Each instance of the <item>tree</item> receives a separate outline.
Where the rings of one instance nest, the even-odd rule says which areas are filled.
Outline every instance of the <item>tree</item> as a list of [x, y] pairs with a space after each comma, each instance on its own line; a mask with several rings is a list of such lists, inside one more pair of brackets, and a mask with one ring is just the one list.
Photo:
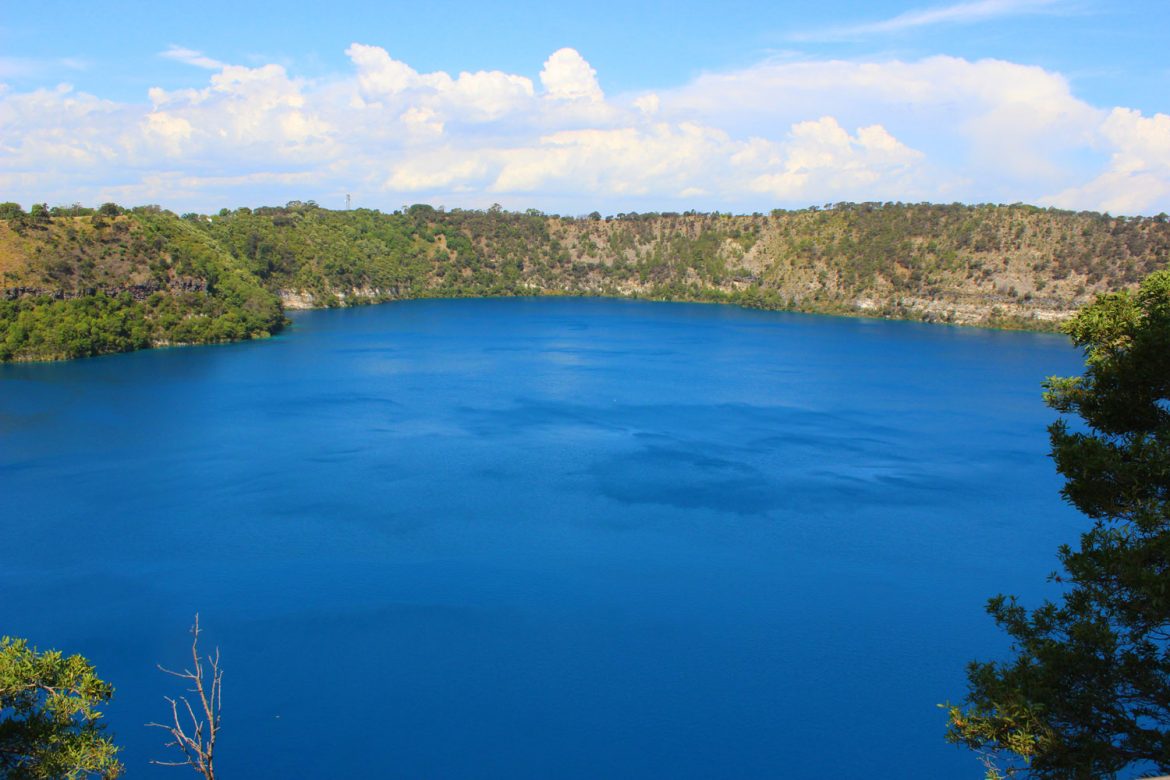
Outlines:
[[116, 757], [118, 749], [106, 735], [97, 706], [110, 700], [114, 688], [98, 677], [92, 665], [81, 655], [64, 656], [56, 650], [39, 652], [24, 640], [5, 637], [0, 639], [0, 777], [19, 779], [48, 778], [73, 780], [94, 775], [106, 778], [119, 777], [122, 767]]
[[173, 739], [166, 744], [182, 753], [183, 761], [152, 761], [151, 763], [164, 766], [189, 766], [207, 780], [215, 780], [214, 761], [215, 742], [220, 729], [222, 674], [219, 663], [218, 647], [213, 656], [200, 657], [198, 647], [200, 630], [198, 613], [191, 629], [192, 639], [191, 650], [192, 668], [178, 672], [159, 666], [163, 672], [186, 681], [192, 686], [187, 691], [195, 695], [196, 703], [193, 707], [187, 697], [166, 698], [171, 708], [172, 718], [169, 724], [151, 723], [146, 725], [165, 729]]
[[1080, 425], [1061, 418], [1049, 427], [1053, 459], [1066, 482], [1061, 495], [1094, 521], [1075, 550], [1066, 545], [1058, 553], [1064, 572], [1052, 577], [1065, 586], [1058, 603], [1047, 602], [1029, 612], [1013, 597], [998, 596], [989, 602], [988, 611], [1013, 640], [1014, 659], [1004, 662], [973, 662], [968, 668], [969, 692], [964, 707], [951, 707], [948, 739], [980, 751], [993, 779], [1024, 772], [1039, 778], [1097, 778], [1114, 776], [1123, 770], [1170, 772], [1170, 270], [1150, 275], [1135, 293], [1123, 292], [1101, 297], [1072, 320], [1066, 331], [1087, 355], [1083, 376], [1047, 380], [1045, 402], [1060, 413], [1080, 417]]

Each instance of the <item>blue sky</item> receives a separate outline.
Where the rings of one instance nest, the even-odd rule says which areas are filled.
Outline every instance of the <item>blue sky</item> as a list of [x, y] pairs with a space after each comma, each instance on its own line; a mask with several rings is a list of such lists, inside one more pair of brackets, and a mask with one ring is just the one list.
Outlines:
[[684, 2], [556, 4], [380, 3], [212, 2], [193, 4], [110, 2], [55, 9], [28, 3], [8, 4], [0, 28], [0, 200], [151, 203], [183, 211], [310, 199], [336, 208], [350, 192], [356, 204], [391, 209], [413, 201], [474, 208], [492, 204], [570, 213], [694, 208], [741, 212], [845, 200], [1024, 202], [1134, 214], [1170, 211], [1170, 67], [1164, 55], [1170, 3], [1091, 0], [970, 0], [966, 2]]

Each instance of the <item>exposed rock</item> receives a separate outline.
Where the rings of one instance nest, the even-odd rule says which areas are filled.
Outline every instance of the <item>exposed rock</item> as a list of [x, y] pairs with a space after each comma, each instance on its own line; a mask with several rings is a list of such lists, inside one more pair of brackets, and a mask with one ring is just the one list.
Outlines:
[[190, 278], [175, 279], [165, 285], [156, 282], [100, 287], [88, 287], [72, 290], [20, 286], [5, 289], [0, 292], [5, 300], [11, 300], [29, 297], [47, 297], [57, 300], [77, 299], [98, 294], [103, 294], [109, 297], [117, 297], [128, 293], [135, 301], [144, 301], [156, 292], [207, 292], [208, 286], [206, 280]]

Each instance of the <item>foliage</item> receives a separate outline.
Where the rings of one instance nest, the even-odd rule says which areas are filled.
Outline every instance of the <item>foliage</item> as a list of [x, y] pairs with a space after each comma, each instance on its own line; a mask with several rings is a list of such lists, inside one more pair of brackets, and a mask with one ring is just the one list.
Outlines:
[[[575, 294], [732, 303], [753, 307], [990, 324], [999, 327], [1055, 328], [1052, 312], [1068, 311], [1092, 294], [1134, 284], [1170, 257], [1170, 227], [1164, 219], [1120, 218], [1026, 207], [867, 203], [739, 216], [691, 212], [565, 217], [530, 211], [444, 209], [418, 204], [390, 214], [368, 209], [332, 212], [306, 200], [275, 207], [223, 209], [214, 216], [176, 215], [157, 206], [33, 207], [26, 214], [17, 203], [0, 204], [0, 266], [9, 297], [27, 301], [42, 292], [52, 297], [34, 304], [55, 309], [33, 318], [50, 330], [39, 336], [10, 338], [12, 311], [0, 319], [0, 342], [11, 343], [0, 360], [76, 356], [171, 343], [202, 343], [272, 334], [285, 323], [278, 295], [290, 293], [327, 306], [427, 297]], [[59, 302], [104, 295], [115, 300], [126, 291], [135, 296], [126, 316], [149, 326], [109, 337], [110, 325], [85, 320], [90, 308], [74, 309]], [[154, 291], [171, 299], [158, 314], [142, 308]], [[66, 334], [51, 333], [62, 318], [79, 323]]]
[[155, 207], [141, 207], [129, 212], [109, 202], [89, 215], [53, 216], [30, 244], [27, 269], [38, 276], [26, 280], [33, 292], [0, 301], [0, 360], [38, 360], [72, 358], [134, 350], [157, 345], [212, 343], [268, 336], [282, 328], [285, 322], [279, 300], [231, 256], [191, 224]]
[[[974, 662], [969, 668], [969, 693], [965, 708], [951, 708], [949, 739], [984, 752], [994, 777], [1024, 770], [1040, 778], [1101, 778], [1129, 769], [1170, 771], [1170, 271], [1149, 275], [1135, 294], [1123, 292], [1101, 297], [1069, 323], [1068, 334], [1087, 352], [1084, 376], [1048, 380], [1045, 401], [1056, 411], [1081, 418], [1076, 426], [1063, 419], [1049, 427], [1056, 469], [1067, 479], [1062, 495], [1094, 522], [1076, 550], [1064, 545], [1058, 555], [1065, 571], [1055, 579], [1067, 584], [1059, 603], [1047, 602], [1029, 613], [1015, 598], [996, 597], [988, 611], [1012, 638], [1015, 657], [1005, 662]], [[1016, 761], [1003, 766], [996, 758]]]
[[98, 706], [109, 701], [113, 691], [110, 685], [98, 678], [92, 665], [80, 655], [64, 656], [58, 651], [39, 652], [29, 647], [26, 640], [0, 638], [0, 775], [14, 779], [53, 778], [75, 779], [94, 775], [110, 778], [118, 776], [122, 768], [116, 757], [117, 749], [104, 733]]
[[101, 293], [76, 299], [28, 298], [0, 302], [0, 360], [39, 360], [66, 359], [129, 351], [164, 344], [206, 344], [261, 337], [278, 328], [281, 316], [275, 303], [269, 311], [254, 312], [247, 307], [254, 303], [233, 289], [221, 296], [195, 292], [170, 295], [156, 293], [141, 301], [127, 293], [114, 297]]
[[1118, 289], [1157, 269], [1170, 253], [1170, 228], [1156, 220], [1116, 218], [1026, 207], [875, 203], [837, 204], [832, 208], [735, 217], [721, 214], [629, 213], [603, 218], [598, 213], [575, 219], [528, 212], [445, 210], [419, 204], [389, 215], [371, 210], [333, 212], [296, 201], [284, 207], [240, 209], [205, 220], [193, 220], [270, 288], [306, 291], [322, 302], [377, 300], [430, 296], [568, 293], [660, 297], [664, 292], [681, 300], [719, 300], [750, 305], [820, 311], [851, 311], [858, 296], [882, 300], [875, 314], [915, 317], [912, 299], [960, 300], [967, 290], [1005, 305], [993, 324], [1012, 325], [1011, 305], [1038, 296], [1060, 302], [1097, 290]]

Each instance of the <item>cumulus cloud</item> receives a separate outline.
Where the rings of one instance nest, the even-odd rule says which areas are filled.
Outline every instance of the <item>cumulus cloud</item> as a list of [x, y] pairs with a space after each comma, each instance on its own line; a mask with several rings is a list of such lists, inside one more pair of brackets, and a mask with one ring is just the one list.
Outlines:
[[1160, 113], [1148, 118], [1133, 109], [1115, 108], [1100, 126], [1100, 134], [1114, 149], [1107, 169], [1094, 179], [1079, 187], [1074, 187], [1045, 199], [1057, 205], [1075, 209], [1085, 203], [1095, 203], [1101, 210], [1125, 214], [1143, 211], [1158, 202], [1164, 208], [1170, 200], [1170, 115]]
[[434, 136], [443, 135], [444, 123], [433, 109], [428, 107], [412, 106], [400, 115], [399, 120], [414, 132], [427, 136]]
[[171, 91], [155, 88], [148, 91], [152, 108], [142, 119], [136, 132], [129, 129], [124, 135], [124, 144], [132, 159], [146, 160], [157, 154], [177, 162], [213, 158], [223, 163], [253, 165], [252, 161], [270, 162], [274, 159], [319, 159], [331, 155], [333, 127], [305, 95], [303, 83], [290, 77], [282, 66], [272, 64], [254, 68], [226, 65], [210, 77], [210, 85], [202, 89], [184, 89]]
[[601, 101], [604, 96], [596, 78], [596, 72], [576, 50], [569, 48], [562, 48], [551, 55], [545, 63], [539, 77], [548, 97], [557, 100], [578, 100]]
[[133, 109], [83, 93], [76, 93], [70, 85], [62, 84], [52, 89], [40, 89], [25, 93], [13, 92], [0, 93], [0, 172], [65, 172], [94, 170], [117, 161], [121, 152], [117, 140], [123, 128], [133, 117]]
[[854, 198], [863, 199], [881, 198], [886, 189], [901, 186], [899, 179], [913, 176], [923, 155], [899, 142], [879, 125], [860, 128], [852, 136], [830, 117], [791, 126], [784, 141], [774, 142], [762, 138], [738, 139], [717, 128], [693, 122], [640, 124], [627, 127], [555, 131], [521, 147], [463, 148], [448, 147], [404, 161], [389, 178], [386, 185], [395, 190], [422, 192], [443, 188], [456, 192], [484, 191], [538, 199], [543, 193], [573, 191], [595, 202], [613, 197], [638, 199], [645, 202], [717, 197], [727, 199], [757, 192], [775, 202]]
[[561, 189], [575, 187], [590, 193], [647, 196], [657, 192], [671, 198], [716, 174], [712, 168], [726, 161], [735, 145], [723, 131], [691, 123], [675, 125], [659, 123], [651, 126], [610, 129], [583, 129], [557, 132], [540, 138], [538, 143], [527, 148], [508, 150], [502, 157], [502, 164], [491, 187], [494, 192], [537, 193], [549, 188]]
[[1084, 173], [1084, 162], [1074, 160], [1104, 142], [1099, 128], [1107, 113], [1075, 97], [1065, 77], [1037, 67], [996, 60], [971, 61], [956, 57], [936, 56], [912, 62], [869, 62], [835, 61], [767, 63], [739, 71], [705, 75], [676, 90], [660, 93], [662, 113], [669, 115], [719, 117], [724, 124], [758, 136], [775, 137], [773, 129], [824, 116], [834, 117], [842, 126], [863, 127], [878, 123], [897, 140], [921, 152], [936, 181], [923, 191], [962, 199], [1015, 201], [1039, 199], [1044, 193], [1065, 188]]
[[426, 109], [434, 115], [469, 121], [488, 121], [499, 118], [523, 106], [534, 94], [533, 84], [528, 78], [499, 71], [462, 72], [454, 78], [442, 71], [424, 74], [395, 59], [384, 48], [354, 43], [346, 51], [356, 68], [361, 101], [356, 105], [379, 108], [386, 104], [399, 105], [409, 103], [411, 108]]
[[660, 104], [660, 100], [656, 94], [652, 93], [648, 93], [637, 98], [632, 102], [634, 106], [647, 116], [652, 116], [659, 110]]
[[386, 189], [407, 193], [422, 192], [444, 189], [456, 192], [467, 192], [477, 185], [481, 187], [487, 183], [495, 152], [483, 154], [442, 148], [404, 161], [394, 168], [385, 182]]
[[767, 158], [769, 172], [756, 176], [748, 182], [752, 190], [786, 200], [833, 194], [840, 199], [865, 199], [881, 196], [873, 185], [884, 184], [888, 186], [911, 171], [924, 155], [900, 143], [880, 125], [859, 128], [853, 137], [833, 118], [825, 116], [815, 121], [802, 122], [793, 126], [784, 144], [757, 144], [748, 153], [737, 158], [736, 164], [756, 167], [760, 156]]
[[141, 197], [182, 209], [312, 198], [328, 204], [353, 192], [360, 202], [394, 208], [407, 199], [477, 207], [492, 202], [565, 211], [697, 208], [752, 210], [842, 200], [1030, 201], [1127, 213], [1166, 210], [1170, 203], [1170, 116], [1094, 106], [1076, 97], [1062, 74], [1005, 61], [934, 57], [911, 62], [812, 61], [762, 64], [730, 72], [705, 74], [678, 88], [607, 97], [590, 62], [573, 48], [554, 51], [542, 65], [537, 86], [528, 76], [496, 70], [422, 73], [375, 44], [353, 43], [347, 72], [310, 82], [274, 64], [251, 67], [221, 63], [195, 51], [174, 46], [162, 55], [209, 70], [205, 83], [181, 89], [150, 89], [145, 104], [117, 103], [62, 86], [23, 92], [0, 90], [0, 186], [13, 197], [64, 202]]

